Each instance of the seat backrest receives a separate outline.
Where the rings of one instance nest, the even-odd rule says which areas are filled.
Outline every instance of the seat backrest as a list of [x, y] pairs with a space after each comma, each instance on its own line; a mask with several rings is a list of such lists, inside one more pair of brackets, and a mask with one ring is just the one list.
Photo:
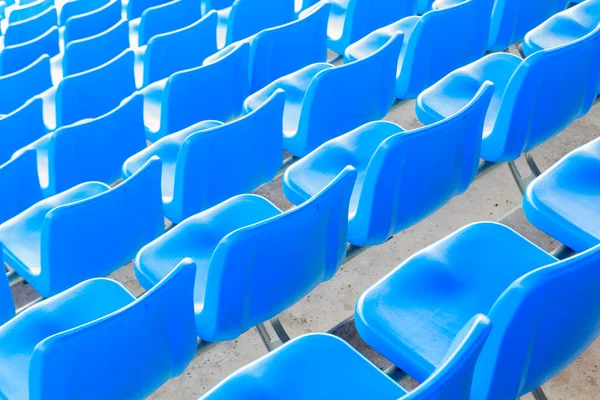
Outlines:
[[217, 12], [211, 12], [200, 20], [184, 28], [152, 37], [148, 43], [144, 58], [144, 86], [168, 77], [177, 72], [201, 66], [205, 59], [217, 51], [217, 40], [216, 36], [218, 17]]
[[147, 9], [143, 12], [139, 28], [139, 46], [146, 45], [149, 40], [155, 35], [169, 32], [181, 29], [190, 25], [199, 20], [201, 17], [199, 0], [174, 0], [167, 3]]
[[318, 73], [312, 81], [305, 95], [298, 127], [298, 134], [305, 135], [304, 153], [308, 153], [326, 141], [356, 128], [368, 122], [383, 118], [393, 103], [396, 79], [396, 67], [403, 39], [402, 33], [397, 33], [382, 47], [378, 51], [367, 57], [338, 67], [326, 69]]
[[564, 260], [537, 269], [516, 280], [496, 301], [489, 314], [493, 329], [482, 351], [475, 373], [472, 398], [500, 399], [517, 398], [540, 386], [555, 376], [578, 358], [594, 341], [600, 334], [600, 298], [597, 293], [600, 282], [600, 245], [585, 252]]
[[314, 197], [297, 208], [264, 221], [235, 231], [223, 238], [213, 254], [208, 271], [203, 314], [211, 323], [197, 323], [198, 335], [209, 341], [218, 341], [234, 339], [248, 329], [277, 315], [301, 299], [322, 282], [332, 278], [343, 261], [346, 252], [347, 218], [349, 201], [357, 172], [351, 167], [346, 167], [334, 181]]
[[47, 133], [47, 129], [43, 119], [43, 100], [39, 97], [34, 97], [10, 114], [0, 117], [0, 163], [3, 163], [11, 158], [14, 152], [42, 137]]
[[226, 44], [230, 44], [239, 40], [245, 39], [267, 28], [273, 27], [291, 22], [296, 18], [294, 0], [279, 0], [275, 2], [271, 0], [236, 0], [232, 6], [228, 21]]
[[244, 100], [249, 95], [249, 82], [248, 67], [249, 43], [242, 43], [226, 56], [211, 64], [175, 73], [169, 78], [164, 91], [161, 115], [161, 129], [165, 129], [165, 133], [173, 133], [204, 120], [216, 120], [225, 122], [241, 114]]
[[[2, 271], [0, 275], [0, 326], [15, 316], [15, 306], [13, 298], [10, 289], [6, 274]], [[4, 266], [2, 254], [3, 252], [2, 245], [0, 242], [0, 265]], [[2, 173], [2, 168], [0, 165], [0, 176]]]
[[[43, 198], [38, 176], [36, 152], [33, 150], [28, 150], [13, 159], [0, 165], [0, 189], [4, 194], [0, 200], [0, 224], [8, 220], [17, 215], [39, 201]], [[2, 275], [4, 275], [4, 269], [2, 269]], [[4, 265], [0, 261], [0, 266]]]
[[569, 0], [530, 0], [526, 1], [516, 0], [495, 0], [492, 15], [490, 32], [488, 46], [488, 50], [493, 51], [500, 51], [505, 49], [509, 46], [522, 40], [526, 33], [540, 24], [553, 15], [565, 9], [569, 3]]
[[129, 262], [140, 248], [164, 232], [164, 222], [160, 184], [161, 166], [160, 160], [153, 158], [138, 172], [114, 188], [84, 200], [56, 207], [46, 214], [42, 227], [41, 246], [41, 264], [48, 270], [49, 291], [55, 293], [65, 289], [76, 283], [95, 277], [105, 276]]
[[109, 29], [96, 35], [82, 39], [69, 42], [66, 46], [63, 58], [63, 76], [67, 76], [75, 74], [95, 68], [115, 58], [125, 50], [129, 48], [129, 25], [127, 20], [122, 20]]
[[113, 0], [92, 11], [69, 18], [65, 25], [65, 28], [63, 36], [65, 45], [71, 41], [81, 39], [86, 37], [93, 36], [105, 31], [116, 24], [121, 19], [122, 13], [122, 5], [121, 0]]
[[344, 2], [349, 4], [346, 16], [344, 29], [350, 29], [350, 39], [349, 43], [353, 43], [375, 30], [390, 24], [408, 16], [414, 15], [416, 8], [416, 1], [363, 0], [352, 0]]
[[330, 3], [323, 2], [305, 15], [300, 19], [278, 27], [263, 30], [255, 36], [252, 42], [250, 58], [251, 76], [251, 94], [261, 89], [275, 80], [311, 64], [326, 61], [327, 57], [327, 25], [330, 9]]
[[209, 11], [214, 10], [218, 10], [226, 8], [231, 7], [233, 3], [236, 0], [200, 0], [201, 4], [201, 9], [202, 15], [206, 15]]
[[[6, 94], [0, 97], [0, 114], [8, 114], [20, 107], [26, 102], [33, 97], [52, 87], [50, 64], [49, 56], [44, 55], [28, 66], [18, 71], [5, 75], [0, 76], [0, 93]], [[0, 163], [2, 158], [0, 156]]]
[[487, 140], [498, 141], [497, 148], [505, 154], [518, 157], [521, 152], [532, 149], [560, 132], [576, 119], [586, 114], [591, 107], [598, 91], [600, 72], [600, 26], [581, 39], [566, 45], [551, 49], [536, 52], [523, 61], [511, 78], [502, 99], [493, 131]]
[[4, 35], [4, 45], [8, 46], [30, 41], [43, 34], [49, 29], [57, 25], [57, 21], [58, 19], [56, 9], [55, 7], [51, 7], [41, 13], [28, 19], [13, 23], [8, 26]]
[[491, 12], [495, 0], [467, 0], [454, 6], [428, 12], [421, 17], [408, 42], [408, 46], [400, 67], [399, 76], [406, 79], [399, 79], [396, 94], [402, 93], [404, 98], [414, 98], [425, 89], [438, 81], [449, 73], [482, 57], [486, 52]]
[[285, 101], [285, 94], [279, 90], [263, 105], [248, 115], [227, 124], [195, 133], [185, 140], [178, 155], [175, 176], [173, 201], [180, 203], [182, 211], [181, 220], [211, 207], [236, 195], [249, 193], [260, 185], [271, 180], [281, 167], [283, 158], [282, 136], [283, 112]]
[[[444, 205], [453, 197], [467, 189], [477, 173], [479, 162], [484, 120], [493, 92], [493, 84], [486, 81], [472, 101], [456, 114], [437, 123], [407, 132], [402, 132], [389, 137], [381, 143], [369, 162], [358, 202], [357, 212], [349, 224], [365, 227], [356, 231], [362, 232], [362, 237], [352, 238], [352, 243], [362, 243], [369, 245], [384, 243], [389, 237], [419, 222]], [[374, 122], [363, 128], [401, 130], [392, 122]]]
[[6, 47], [0, 51], [0, 74], [5, 75], [15, 72], [26, 67], [38, 59], [40, 56], [45, 55], [52, 57], [59, 53], [59, 36], [58, 27], [54, 26], [47, 31], [42, 35], [30, 41]]
[[39, 0], [39, 1], [27, 3], [27, 4], [13, 8], [8, 16], [8, 20], [9, 24], [23, 20], [28, 19], [37, 15], [41, 13], [54, 5], [54, 0]]
[[[195, 266], [189, 259], [183, 261], [164, 279], [140, 298], [119, 310], [88, 323], [54, 335], [42, 341], [33, 352], [29, 368], [29, 385], [31, 399], [68, 398], [105, 399], [112, 398], [145, 398], [169, 379], [183, 372], [194, 356], [197, 346], [193, 305], [193, 290]], [[65, 365], [77, 366], [77, 368], [65, 368]], [[82, 260], [82, 268], [86, 261]]]
[[66, 125], [88, 118], [95, 118], [106, 113], [115, 108], [127, 97], [128, 97], [136, 90], [134, 74], [134, 50], [128, 49], [110, 61], [93, 69], [66, 77], [59, 83], [56, 92], [56, 118], [57, 128]]
[[130, 20], [135, 19], [141, 17], [144, 11], [148, 8], [161, 5], [170, 1], [171, 0], [129, 0], [127, 4], [126, 13], [127, 11], [127, 19]]
[[74, 0], [65, 2], [63, 5], [60, 12], [60, 25], [63, 26], [67, 23], [68, 19], [75, 16], [88, 13], [106, 5], [110, 0], [87, 0], [83, 1], [79, 0]]
[[60, 128], [53, 133], [48, 158], [50, 193], [59, 193], [81, 183], [89, 181], [99, 181], [110, 184], [120, 179], [122, 165], [130, 156], [146, 148], [145, 130], [143, 119], [143, 95], [138, 93], [133, 95], [124, 101], [120, 106], [106, 114], [94, 119], [82, 121], [74, 124]]

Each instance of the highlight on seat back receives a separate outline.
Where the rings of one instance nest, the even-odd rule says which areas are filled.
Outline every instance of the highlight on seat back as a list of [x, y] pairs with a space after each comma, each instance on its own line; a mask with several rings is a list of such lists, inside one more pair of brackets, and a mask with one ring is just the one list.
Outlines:
[[128, 49], [107, 63], [87, 71], [71, 75], [63, 79], [57, 86], [55, 99], [56, 107], [56, 123], [57, 127], [68, 125], [83, 119], [94, 118], [104, 114], [117, 107], [123, 100], [131, 95], [136, 90], [133, 67], [134, 63], [134, 50]]
[[38, 168], [45, 196], [56, 194], [88, 181], [98, 181], [111, 184], [119, 180], [121, 173], [121, 168], [126, 159], [146, 147], [145, 131], [143, 121], [143, 96], [137, 93], [127, 99], [118, 107], [106, 114], [95, 119], [85, 120], [60, 128], [29, 146], [38, 151]]
[[492, 13], [491, 26], [488, 47], [488, 51], [501, 51], [521, 41], [527, 32], [534, 28], [556, 13], [565, 10], [570, 0], [532, 0], [528, 1], [514, 0], [495, 0], [496, 2]]
[[393, 103], [396, 73], [396, 64], [402, 43], [402, 33], [397, 33], [388, 43], [375, 53], [361, 60], [340, 66], [323, 63], [313, 64], [277, 80], [247, 98], [244, 103], [244, 109], [246, 113], [256, 108], [265, 101], [278, 89], [283, 89], [286, 94], [286, 105], [284, 115], [284, 148], [294, 155], [300, 157], [304, 156], [328, 140], [338, 136], [371, 121], [383, 118]]
[[332, 278], [343, 261], [346, 251], [347, 216], [349, 199], [356, 174], [349, 166], [326, 189], [300, 207], [284, 213], [266, 199], [255, 195], [243, 195], [237, 196], [186, 220], [142, 249], [135, 259], [136, 276], [141, 285], [148, 289], [172, 269], [172, 264], [188, 256], [198, 263], [195, 292], [196, 308], [196, 329], [199, 337], [210, 342], [235, 339], [248, 329], [277, 315], [301, 299], [322, 282]]
[[369, 34], [346, 49], [345, 56], [346, 61], [354, 61], [368, 56], [385, 44], [397, 31], [404, 32], [404, 48], [398, 60], [396, 91], [395, 97], [403, 99], [415, 98], [425, 89], [456, 69], [478, 59], [486, 53], [488, 35], [490, 27], [490, 17], [494, 0], [466, 0], [454, 6], [430, 11], [421, 16], [410, 16]]
[[93, 279], [84, 282], [28, 309], [0, 328], [0, 342], [5, 356], [0, 362], [0, 395], [18, 400], [53, 397], [61, 398], [80, 397], [91, 399], [124, 398], [145, 398], [169, 379], [182, 373], [193, 358], [197, 346], [194, 325], [192, 293], [195, 265], [186, 259], [157, 286], [138, 299], [118, 282], [107, 279]]
[[[366, 398], [412, 400], [428, 400], [448, 398], [467, 398], [475, 363], [491, 327], [488, 318], [479, 314], [466, 324], [460, 338], [456, 340], [455, 350], [448, 354], [446, 362], [415, 390], [409, 393], [342, 339], [332, 335], [319, 333], [307, 334], [293, 340], [230, 375], [214, 388], [203, 396], [200, 400], [212, 400], [238, 398], [242, 396], [256, 399], [270, 397], [293, 399], [327, 399], [333, 393], [341, 398], [350, 398], [359, 399]], [[293, 376], [286, 372], [291, 370], [297, 371]]]
[[597, 200], [600, 193], [600, 184], [597, 179], [600, 168], [600, 139], [596, 139], [591, 142], [571, 152], [528, 185], [523, 201], [523, 209], [528, 220], [536, 227], [577, 252], [583, 251], [600, 244], [600, 230], [597, 222], [600, 215], [600, 208]]
[[127, 4], [127, 10], [126, 8], [127, 15], [127, 19], [130, 20], [141, 17], [143, 13], [146, 9], [164, 4], [169, 2], [171, 0], [129, 0]]
[[231, 7], [235, 0], [200, 0], [201, 9], [202, 15], [205, 15], [212, 10], [220, 10], [226, 8]]
[[69, 42], [66, 46], [62, 62], [63, 66], [63, 75], [64, 77], [95, 68], [110, 61], [129, 48], [129, 26], [128, 21], [122, 20], [111, 28], [94, 36], [87, 37], [82, 39]]
[[[199, 0], [174, 0], [172, 1], [146, 9], [142, 14], [138, 32], [139, 32], [139, 46], [146, 45], [149, 40], [154, 36], [159, 34], [166, 33], [181, 29], [190, 25], [197, 21], [201, 18], [200, 5]], [[193, 50], [194, 46], [190, 46], [189, 50]]]
[[[431, 123], [454, 113], [463, 106], [473, 95], [475, 86], [488, 79], [496, 84], [492, 104], [496, 105], [488, 110], [483, 134], [482, 159], [494, 162], [515, 160], [522, 152], [530, 150], [559, 133], [575, 120], [588, 112], [598, 92], [600, 65], [600, 26], [590, 34], [579, 40], [557, 48], [536, 52], [524, 60], [508, 53], [491, 54], [467, 66], [453, 72], [420, 94], [417, 100], [417, 115], [423, 123]], [[568, 68], [569, 74], [563, 73]]]
[[56, 9], [55, 7], [51, 7], [39, 14], [27, 19], [10, 24], [7, 27], [4, 36], [4, 46], [9, 46], [18, 44], [32, 40], [42, 35], [55, 25], [56, 27], [58, 19]]
[[320, 0], [295, 0], [295, 9], [296, 13], [299, 13], [320, 2]]
[[24, 68], [15, 72], [0, 76], [0, 93], [7, 94], [0, 97], [0, 114], [8, 114], [16, 110], [33, 97], [52, 87], [52, 83], [50, 69], [50, 60], [47, 55], [43, 55], [31, 64]]
[[122, 10], [122, 5], [121, 0], [112, 0], [103, 6], [89, 12], [70, 17], [66, 22], [63, 37], [66, 46], [71, 41], [81, 39], [86, 37], [93, 36], [105, 31], [113, 26], [121, 20]]
[[59, 36], [58, 29], [56, 26], [51, 28], [43, 34], [32, 40], [15, 45], [4, 47], [0, 52], [0, 74], [4, 75], [12, 73], [22, 69], [26, 67], [35, 61], [41, 56], [46, 55], [53, 57], [59, 53]]
[[249, 55], [249, 43], [241, 43], [239, 47], [217, 62], [175, 73], [168, 79], [149, 86], [141, 91], [145, 95], [144, 114], [148, 140], [153, 142], [167, 135], [181, 130], [201, 121], [208, 120], [216, 120], [226, 122], [240, 115], [242, 110], [243, 102], [249, 91], [248, 59]]
[[[9, 285], [6, 274], [2, 273], [0, 276], [0, 327], [6, 322], [15, 316], [15, 307], [14, 302]], [[0, 242], [0, 265], [4, 266], [2, 255], [2, 245]], [[2, 168], [0, 165], [0, 176], [2, 173]]]
[[[87, 279], [105, 276], [129, 262], [143, 245], [154, 239], [164, 231], [164, 221], [160, 191], [160, 161], [155, 159], [148, 162], [145, 168], [113, 189], [101, 182], [88, 182], [43, 200], [0, 226], [0, 240], [4, 245], [5, 261], [23, 277], [41, 296], [48, 297]], [[83, 259], [86, 267], [81, 268]]]
[[[327, 142], [286, 170], [283, 180], [283, 189], [287, 198], [295, 204], [300, 204], [319, 192], [348, 165], [355, 167], [358, 175], [349, 210], [349, 227], [348, 242], [358, 246], [383, 244], [392, 236], [419, 222], [440, 208], [452, 198], [466, 190], [474, 178], [478, 169], [483, 123], [493, 90], [493, 85], [487, 81], [480, 89], [475, 98], [465, 108], [454, 115], [436, 124], [408, 131], [393, 123], [384, 121], [373, 122]], [[437, 143], [434, 149], [430, 143]]]
[[201, 66], [204, 60], [217, 51], [216, 34], [216, 28], [218, 21], [218, 15], [213, 12], [186, 27], [170, 32], [153, 36], [149, 41], [143, 59], [144, 76], [143, 85], [145, 86], [168, 77], [177, 72]]
[[107, 4], [110, 0], [87, 0], [83, 1], [77, 0], [72, 0], [64, 3], [62, 6], [60, 14], [60, 25], [64, 26], [70, 18], [76, 16], [94, 11]]
[[10, 24], [30, 18], [40, 14], [49, 8], [54, 6], [54, 0], [38, 0], [40, 1], [31, 2], [25, 5], [13, 7], [8, 15], [8, 20], [9, 24]]
[[280, 0], [276, 2], [269, 0], [235, 0], [229, 10], [219, 12], [218, 44], [219, 48], [232, 43], [249, 37], [265, 29], [288, 23], [296, 19], [294, 0]]
[[282, 165], [282, 119], [285, 94], [277, 91], [268, 102], [254, 112], [225, 125], [216, 121], [205, 121], [176, 133], [166, 136], [127, 160], [123, 166], [124, 176], [129, 176], [139, 169], [153, 156], [159, 156], [164, 164], [162, 178], [162, 191], [165, 216], [174, 223], [178, 223], [188, 217], [205, 210], [233, 196], [250, 192], [273, 178]]
[[362, 0], [336, 0], [331, 2], [331, 12], [328, 24], [328, 47], [342, 56], [347, 46], [353, 43], [379, 28], [383, 27], [399, 20], [405, 17], [415, 14], [415, 1]]
[[[0, 188], [4, 194], [0, 199], [0, 225], [23, 211], [39, 201], [43, 199], [38, 176], [36, 162], [36, 156], [34, 151], [27, 151], [12, 159], [4, 163], [0, 164]], [[4, 264], [0, 263], [2, 267]]]
[[48, 131], [43, 119], [43, 100], [39, 97], [34, 97], [23, 105], [11, 113], [0, 117], [0, 164], [9, 160], [16, 151], [45, 135]]

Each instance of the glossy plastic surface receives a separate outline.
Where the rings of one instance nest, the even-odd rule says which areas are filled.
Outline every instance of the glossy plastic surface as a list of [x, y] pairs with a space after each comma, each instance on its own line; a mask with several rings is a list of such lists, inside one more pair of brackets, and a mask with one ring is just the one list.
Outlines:
[[142, 286], [148, 288], [155, 284], [172, 269], [172, 265], [189, 256], [198, 264], [195, 283], [196, 327], [199, 338], [210, 342], [232, 340], [254, 326], [277, 315], [301, 299], [322, 282], [333, 277], [343, 260], [346, 252], [347, 214], [349, 200], [356, 173], [349, 167], [328, 187], [304, 205], [284, 213], [266, 199], [255, 195], [236, 196], [208, 210], [189, 218], [141, 250], [135, 260], [136, 277]]
[[0, 164], [8, 161], [16, 151], [40, 138], [49, 132], [44, 122], [43, 117], [43, 101], [40, 97], [35, 97], [11, 113], [0, 118]]
[[0, 74], [4, 75], [12, 73], [22, 69], [28, 66], [44, 55], [52, 57], [59, 53], [59, 34], [57, 26], [51, 28], [41, 35], [29, 41], [5, 47], [0, 51]]
[[375, 53], [361, 60], [337, 67], [327, 63], [313, 64], [279, 79], [247, 98], [244, 103], [244, 112], [248, 113], [262, 104], [277, 90], [282, 89], [286, 94], [286, 102], [284, 116], [284, 148], [294, 155], [300, 157], [304, 156], [325, 142], [364, 124], [384, 117], [394, 101], [394, 96], [396, 63], [402, 44], [402, 33], [395, 35], [388, 43]]
[[72, 0], [64, 2], [61, 8], [59, 21], [61, 26], [64, 26], [70, 18], [76, 16], [94, 11], [102, 7], [107, 4], [110, 0]]
[[44, 55], [26, 67], [10, 74], [0, 76], [0, 93], [11, 94], [9, 95], [0, 96], [0, 114], [9, 114], [25, 104], [29, 100], [34, 96], [38, 95], [52, 86], [50, 67], [50, 60], [48, 56]]
[[66, 23], [63, 38], [66, 45], [71, 41], [76, 40], [95, 35], [107, 30], [121, 20], [122, 8], [122, 4], [120, 0], [112, 0], [103, 6], [87, 13], [71, 17]]
[[38, 1], [30, 2], [28, 4], [18, 5], [12, 9], [8, 17], [8, 22], [11, 23], [17, 22], [31, 18], [36, 16], [43, 12], [54, 5], [54, 0], [42, 0]]
[[138, 18], [142, 16], [143, 12], [149, 8], [162, 5], [169, 2], [171, 0], [128, 0], [126, 11], [127, 15], [127, 19], [130, 20]]
[[0, 197], [0, 224], [1, 224], [17, 215], [39, 201], [43, 199], [43, 197], [38, 178], [36, 163], [36, 155], [34, 151], [27, 151], [5, 163], [0, 166], [0, 189], [2, 193], [10, 193], [10, 195], [5, 195]]
[[51, 7], [43, 12], [28, 19], [13, 23], [7, 26], [4, 36], [4, 46], [8, 46], [18, 44], [32, 40], [42, 35], [52, 27], [57, 25], [57, 13], [55, 7]]
[[[175, 0], [164, 4], [146, 9], [142, 15], [138, 31], [139, 43], [140, 46], [146, 45], [149, 40], [156, 35], [173, 31], [186, 27], [201, 19], [200, 4], [200, 0]], [[190, 50], [194, 50], [194, 46], [190, 46]]]

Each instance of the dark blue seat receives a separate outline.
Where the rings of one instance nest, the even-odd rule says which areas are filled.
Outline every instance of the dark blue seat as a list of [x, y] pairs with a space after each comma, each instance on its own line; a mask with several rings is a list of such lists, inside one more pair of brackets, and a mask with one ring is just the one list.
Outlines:
[[[190, 25], [197, 21], [201, 18], [200, 5], [200, 0], [175, 0], [146, 9], [142, 14], [138, 29], [138, 42], [139, 46], [146, 45], [150, 39], [156, 35], [170, 32], [181, 29]], [[193, 50], [193, 46], [191, 46], [190, 50]]]
[[30, 18], [9, 24], [4, 35], [4, 46], [10, 46], [30, 41], [42, 35], [51, 28], [57, 25], [58, 16], [55, 7], [51, 7], [41, 13]]
[[[8, 114], [16, 110], [33, 97], [52, 87], [50, 59], [47, 55], [43, 55], [31, 64], [24, 68], [13, 73], [0, 76], [0, 93], [6, 94], [0, 97], [0, 114]], [[0, 158], [1, 163], [2, 157]]]
[[61, 193], [43, 200], [11, 219], [0, 225], [0, 241], [4, 246], [5, 261], [39, 293], [45, 297], [49, 297], [88, 279], [105, 276], [129, 262], [140, 248], [160, 235], [164, 230], [164, 221], [160, 191], [160, 161], [154, 159], [136, 174], [113, 189], [101, 182], [87, 182]]
[[[11, 292], [7, 278], [6, 274], [0, 274], [0, 326], [1, 326], [15, 316], [15, 307]], [[2, 255], [2, 245], [0, 242], [0, 265], [4, 266]], [[2, 173], [2, 168], [0, 165], [0, 176]], [[1, 176], [0, 180], [2, 180]]]
[[284, 115], [284, 148], [294, 155], [300, 157], [304, 156], [325, 142], [369, 122], [383, 118], [386, 114], [394, 101], [394, 95], [397, 61], [402, 44], [402, 34], [398, 33], [382, 48], [368, 57], [351, 63], [336, 67], [327, 63], [319, 63], [311, 65], [277, 80], [247, 98], [244, 103], [244, 112], [248, 113], [261, 105], [277, 90], [282, 89], [286, 94], [286, 103]]
[[216, 120], [226, 122], [240, 115], [242, 111], [243, 102], [249, 91], [249, 80], [248, 67], [249, 43], [242, 43], [233, 51], [226, 56], [214, 63], [178, 72], [165, 79], [145, 87], [142, 91], [145, 97], [144, 110], [144, 118], [147, 131], [147, 139], [153, 142], [167, 135], [181, 130], [204, 120]]
[[7, 115], [0, 117], [0, 165], [10, 159], [14, 152], [38, 139], [49, 132], [43, 118], [43, 100], [39, 97], [34, 97], [16, 110]]
[[[115, 399], [119, 398], [138, 399], [147, 397], [169, 379], [182, 373], [193, 358], [197, 345], [194, 327], [192, 293], [195, 268], [193, 263], [184, 261], [158, 285], [138, 299], [118, 282], [107, 279], [94, 279], [86, 281], [30, 308], [0, 327], [0, 345], [3, 355], [0, 359], [0, 396], [18, 400], [53, 398]], [[85, 268], [87, 260], [80, 260], [80, 267]]]
[[282, 117], [285, 94], [277, 92], [270, 101], [254, 112], [227, 124], [223, 124], [217, 121], [204, 121], [176, 133], [166, 136], [127, 160], [123, 166], [124, 177], [130, 176], [143, 166], [152, 156], [159, 156], [163, 162], [162, 183], [162, 192], [165, 215], [171, 222], [178, 223], [191, 216], [207, 209], [233, 196], [250, 192], [273, 178], [282, 165]]
[[480, 158], [481, 134], [486, 111], [493, 93], [493, 85], [487, 82], [468, 105], [456, 114], [435, 124], [409, 131], [391, 122], [381, 121], [369, 123], [355, 130], [327, 142], [286, 170], [283, 181], [283, 189], [287, 198], [294, 204], [301, 204], [320, 191], [348, 165], [352, 165], [358, 173], [350, 204], [348, 242], [358, 246], [383, 244], [392, 236], [421, 221], [448, 202], [451, 198], [466, 191], [477, 172]]
[[121, 20], [122, 12], [122, 4], [120, 0], [112, 0], [101, 7], [89, 12], [72, 17], [66, 22], [63, 37], [65, 45], [74, 40], [82, 39], [86, 37], [93, 36], [105, 31], [113, 26]]
[[483, 222], [465, 227], [414, 255], [364, 293], [357, 302], [355, 323], [361, 337], [382, 355], [418, 381], [425, 380], [444, 362], [444, 358], [464, 325], [474, 314], [483, 313], [489, 317], [493, 327], [475, 367], [470, 399], [514, 399], [533, 391], [558, 374], [587, 349], [600, 333], [600, 299], [597, 294], [600, 281], [600, 246], [579, 255], [559, 261], [511, 229], [497, 223]]
[[[0, 188], [2, 192], [11, 195], [4, 195], [0, 197], [0, 224], [12, 218], [36, 203], [43, 199], [37, 172], [35, 152], [30, 150], [25, 152], [14, 158], [0, 165]], [[5, 265], [0, 263], [1, 266]]]
[[0, 75], [4, 75], [12, 73], [22, 69], [26, 67], [35, 61], [41, 56], [46, 55], [53, 57], [59, 53], [59, 34], [57, 26], [50, 29], [40, 36], [27, 42], [5, 47], [0, 51]]
[[600, 171], [600, 138], [595, 140], [573, 151], [558, 162], [528, 185], [523, 201], [523, 209], [528, 219], [532, 224], [569, 247], [576, 251], [583, 251], [600, 244], [600, 228], [598, 222], [600, 215], [600, 184], [598, 178]]
[[312, 199], [299, 207], [284, 213], [266, 199], [255, 195], [240, 195], [187, 219], [141, 250], [135, 260], [136, 277], [143, 287], [150, 288], [172, 270], [174, 264], [188, 256], [197, 262], [194, 295], [196, 307], [196, 328], [199, 338], [210, 342], [233, 340], [249, 329], [279, 314], [304, 297], [322, 282], [331, 279], [343, 261], [346, 251], [346, 236], [348, 203], [356, 173], [349, 167], [328, 187]]

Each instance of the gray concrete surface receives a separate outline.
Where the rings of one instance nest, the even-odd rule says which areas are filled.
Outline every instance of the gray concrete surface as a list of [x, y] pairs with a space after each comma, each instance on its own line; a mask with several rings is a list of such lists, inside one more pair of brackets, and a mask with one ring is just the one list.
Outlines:
[[[326, 332], [343, 320], [352, 315], [356, 300], [363, 291], [413, 253], [438, 240], [466, 224], [486, 220], [497, 221], [521, 204], [521, 196], [506, 165], [502, 165], [475, 181], [466, 193], [454, 199], [433, 215], [415, 226], [397, 235], [384, 245], [373, 248], [343, 267], [333, 279], [323, 284], [293, 307], [281, 315], [281, 320], [292, 337], [310, 332]], [[234, 341], [217, 344], [197, 356], [183, 375], [169, 381], [149, 398], [156, 400], [196, 399], [233, 371], [267, 353], [255, 330], [250, 330]], [[569, 368], [544, 386], [549, 398], [555, 400], [600, 400], [600, 339]], [[534, 154], [543, 171], [570, 151], [600, 135], [600, 107], [596, 106], [587, 116], [577, 121], [560, 135], [537, 149]], [[557, 243], [526, 223], [523, 215], [516, 211], [508, 220], [512, 226], [549, 251], [555, 247]], [[414, 114], [414, 100], [397, 106], [386, 118], [408, 129], [421, 126]], [[291, 203], [287, 202], [281, 191], [281, 178], [257, 191], [285, 209], [291, 208]], [[111, 275], [136, 293], [141, 293], [130, 264]], [[30, 300], [36, 295], [27, 284], [22, 283], [14, 286], [13, 291], [20, 306]]]

